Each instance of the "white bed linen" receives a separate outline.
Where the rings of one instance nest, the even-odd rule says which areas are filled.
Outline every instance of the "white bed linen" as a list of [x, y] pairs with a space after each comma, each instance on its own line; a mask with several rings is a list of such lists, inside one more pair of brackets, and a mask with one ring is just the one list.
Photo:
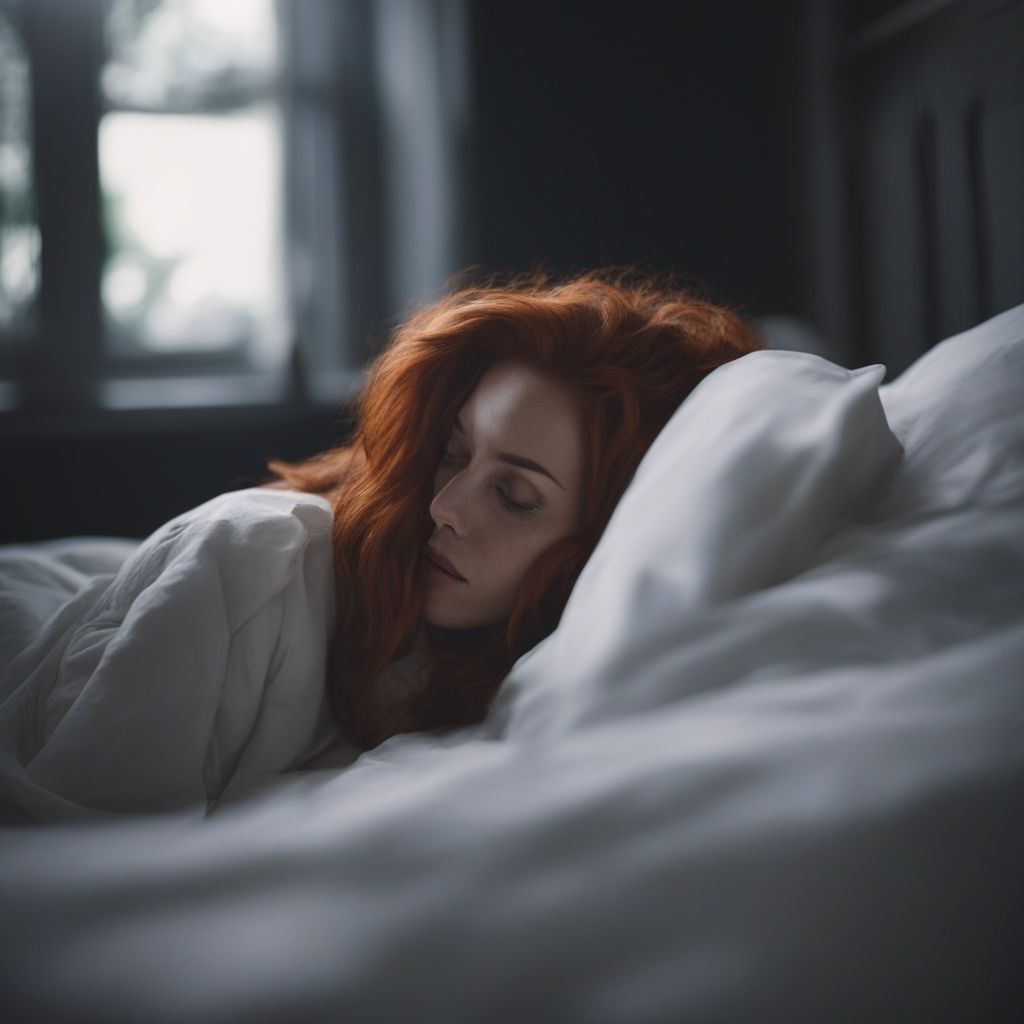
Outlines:
[[[446, 737], [396, 737], [350, 767], [285, 774], [253, 796], [224, 803], [202, 824], [172, 816], [100, 825], [7, 829], [0, 850], [0, 988], [9, 1007], [57, 1020], [336, 1021], [1016, 1021], [1024, 1018], [1024, 891], [1019, 864], [1024, 863], [1024, 421], [1024, 311], [1023, 306], [944, 343], [880, 393], [888, 419], [907, 454], [874, 507], [835, 528], [788, 577], [686, 606], [702, 626], [681, 628], [678, 649], [632, 646], [617, 683], [598, 661], [599, 686], [567, 676], [535, 680], [538, 650], [524, 657], [497, 713], [485, 726]], [[525, 708], [548, 697], [560, 715], [554, 736]], [[605, 565], [632, 574], [612, 530]], [[603, 606], [573, 594], [577, 615]]]
[[739, 683], [760, 670], [818, 649], [827, 665], [837, 663], [836, 639], [817, 627], [809, 636], [808, 624], [820, 621], [834, 583], [831, 579], [794, 609], [781, 586], [807, 569], [823, 540], [866, 512], [896, 471], [903, 453], [888, 424], [877, 392], [886, 368], [877, 365], [850, 372], [814, 354], [762, 350], [722, 367], [704, 380], [671, 419], [649, 450], [573, 591], [557, 630], [516, 665], [501, 695], [510, 737], [554, 737], [580, 725], [647, 710], [706, 688]]
[[139, 540], [77, 537], [0, 547], [0, 671], [36, 639], [50, 617], [66, 601], [71, 598], [96, 575], [116, 573], [125, 560], [139, 544]]
[[0, 605], [4, 651], [11, 657], [0, 674], [0, 792], [8, 811], [50, 819], [194, 808], [200, 814], [233, 780], [281, 772], [309, 748], [323, 706], [322, 683], [334, 601], [329, 502], [318, 497], [261, 488], [224, 494], [170, 521], [142, 543], [83, 541], [0, 549]]

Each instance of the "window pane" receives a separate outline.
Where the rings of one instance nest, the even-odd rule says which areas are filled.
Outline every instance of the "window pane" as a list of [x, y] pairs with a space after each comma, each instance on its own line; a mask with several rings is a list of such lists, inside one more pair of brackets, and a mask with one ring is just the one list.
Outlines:
[[261, 105], [229, 115], [190, 115], [107, 114], [100, 124], [100, 161], [106, 227], [110, 250], [103, 277], [103, 301], [114, 349], [154, 351], [243, 348], [251, 338], [258, 361], [272, 362], [281, 342], [282, 296], [279, 121], [276, 107]]
[[273, 81], [277, 64], [277, 39], [273, 0], [113, 0], [107, 20], [108, 59], [102, 73], [103, 92], [112, 105], [172, 108], [192, 107], [234, 95], [251, 95], [253, 90]]
[[[103, 72], [109, 106], [100, 123], [99, 159], [108, 255], [103, 274], [103, 300], [109, 349], [114, 353], [140, 355], [171, 352], [232, 352], [249, 357], [259, 366], [274, 366], [283, 359], [286, 343], [282, 248], [282, 130], [280, 104], [267, 90], [244, 92], [245, 72], [263, 68], [276, 43], [271, 2], [124, 0], [113, 5], [110, 24], [122, 33], [118, 50]], [[233, 92], [201, 95], [201, 85], [215, 89], [230, 79]], [[109, 85], [111, 70], [124, 73], [116, 90]], [[124, 26], [135, 26], [135, 38]]]
[[0, 336], [30, 329], [34, 322], [39, 282], [39, 264], [40, 242], [35, 213], [30, 126], [30, 85], [28, 60], [16, 23], [22, 5], [8, 1], [0, 7]]

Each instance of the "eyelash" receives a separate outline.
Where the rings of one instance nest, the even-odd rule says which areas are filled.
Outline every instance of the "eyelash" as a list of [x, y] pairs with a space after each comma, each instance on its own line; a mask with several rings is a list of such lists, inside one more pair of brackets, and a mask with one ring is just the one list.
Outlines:
[[522, 504], [514, 501], [509, 497], [507, 493], [500, 488], [495, 488], [503, 504], [512, 511], [518, 514], [527, 515], [534, 513], [540, 508], [535, 504]]
[[[536, 504], [524, 504], [516, 502], [500, 487], [496, 487], [495, 490], [498, 495], [500, 500], [505, 507], [516, 514], [525, 515], [529, 515], [538, 511], [540, 506]], [[454, 465], [459, 461], [458, 457], [445, 450], [440, 461], [446, 465]]]

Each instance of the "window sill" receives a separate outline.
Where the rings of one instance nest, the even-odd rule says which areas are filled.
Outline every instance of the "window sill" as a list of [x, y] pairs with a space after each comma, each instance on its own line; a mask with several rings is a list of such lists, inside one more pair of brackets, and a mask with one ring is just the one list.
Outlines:
[[144, 429], [169, 430], [230, 425], [258, 416], [263, 422], [269, 419], [290, 419], [298, 415], [340, 413], [343, 406], [357, 395], [365, 379], [361, 369], [320, 375], [315, 388], [296, 390], [279, 376], [238, 375], [118, 378], [101, 381], [94, 402], [88, 404], [33, 406], [19, 403], [17, 384], [0, 380], [0, 438], [34, 437], [74, 433], [119, 433]]

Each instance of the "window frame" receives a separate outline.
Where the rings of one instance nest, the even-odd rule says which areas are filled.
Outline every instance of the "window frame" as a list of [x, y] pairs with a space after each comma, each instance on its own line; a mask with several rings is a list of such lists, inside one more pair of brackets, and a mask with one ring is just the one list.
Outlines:
[[[313, 90], [302, 80], [295, 54], [311, 30], [337, 24], [341, 12], [322, 0], [312, 16], [294, 13], [305, 6], [275, 0], [283, 58], [280, 79], [260, 95], [277, 95], [283, 112], [284, 188], [282, 216], [286, 254], [301, 250], [316, 271], [316, 281], [300, 280], [290, 258], [285, 259], [290, 354], [281, 369], [260, 370], [239, 352], [146, 353], [137, 357], [109, 352], [105, 346], [101, 287], [105, 245], [99, 165], [99, 126], [106, 109], [100, 77], [106, 54], [105, 26], [110, 0], [34, 0], [20, 8], [22, 35], [29, 58], [31, 102], [30, 129], [36, 216], [41, 239], [39, 280], [33, 329], [0, 336], [0, 424], [10, 425], [11, 419], [121, 415], [127, 410], [167, 410], [172, 416], [198, 407], [344, 403], [359, 390], [367, 345], [343, 351], [336, 341], [350, 324], [339, 239], [342, 176], [336, 173], [339, 153], [344, 152], [341, 91], [353, 82], [332, 82]], [[358, 50], [360, 19], [344, 35], [348, 49]], [[369, 27], [364, 3], [346, 3], [348, 14], [363, 12], [362, 27]], [[373, 302], [362, 314], [367, 321], [380, 313]], [[316, 172], [315, 197], [308, 181]]]
[[57, 0], [36, 0], [21, 7], [21, 32], [29, 60], [31, 145], [36, 218], [41, 240], [38, 289], [33, 331], [5, 337], [0, 356], [4, 376], [16, 380], [19, 406], [81, 405], [88, 402], [93, 389], [91, 380], [100, 350], [99, 272], [102, 241], [99, 229], [99, 174], [95, 157], [99, 107], [98, 89], [80, 88], [101, 56], [100, 20], [96, 17], [105, 0], [87, 0], [61, 8]]
[[[35, 332], [29, 337], [0, 337], [0, 436], [16, 437], [63, 422], [71, 430], [165, 412], [168, 423], [201, 408], [250, 409], [255, 415], [274, 403], [305, 409], [343, 406], [363, 389], [366, 362], [377, 353], [397, 318], [442, 288], [449, 275], [465, 264], [465, 203], [454, 200], [469, 190], [464, 171], [472, 136], [465, 65], [468, 25], [462, 0], [274, 0], [280, 33], [284, 163], [285, 289], [291, 337], [289, 362], [277, 373], [242, 372], [220, 353], [148, 353], [136, 363], [118, 363], [103, 352], [101, 199], [98, 155], [107, 0], [31, 0], [21, 8], [30, 63], [32, 139], [37, 218], [42, 240]], [[427, 119], [440, 144], [415, 145], [397, 132], [398, 126]], [[410, 70], [400, 58], [402, 44], [433, 54]], [[419, 197], [416, 205], [401, 209], [402, 195]], [[190, 381], [194, 384], [192, 401], [182, 395]]]

